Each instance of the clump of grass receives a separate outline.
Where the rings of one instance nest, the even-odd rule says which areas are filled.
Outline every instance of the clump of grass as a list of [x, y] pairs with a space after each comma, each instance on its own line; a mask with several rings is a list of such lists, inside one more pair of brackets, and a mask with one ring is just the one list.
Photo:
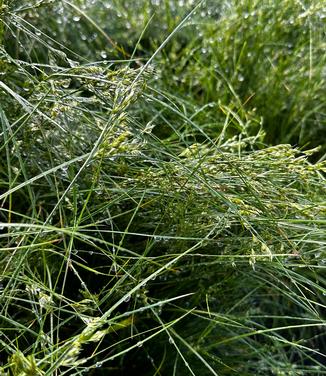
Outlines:
[[[164, 83], [168, 83], [166, 90], [173, 92], [177, 89], [179, 96], [183, 94], [184, 101], [203, 105], [210, 103], [216, 104], [211, 108], [207, 108], [199, 115], [213, 134], [220, 133], [224, 115], [223, 107], [227, 106], [240, 115], [250, 111], [255, 111], [256, 115], [263, 119], [263, 126], [266, 132], [266, 142], [274, 144], [286, 142], [306, 147], [313, 147], [319, 145], [319, 140], [325, 137], [325, 109], [324, 102], [320, 100], [325, 90], [324, 68], [325, 64], [324, 43], [324, 13], [322, 1], [315, 1], [309, 4], [295, 1], [254, 2], [242, 1], [228, 2], [228, 6], [220, 10], [219, 16], [213, 17], [211, 8], [207, 7], [203, 9], [201, 18], [193, 20], [198, 33], [182, 48], [174, 48], [165, 58], [166, 73]], [[171, 66], [174, 72], [173, 81], [169, 80]]]
[[[141, 40], [128, 58], [114, 60], [115, 54], [124, 54], [118, 42], [112, 43], [112, 61], [87, 61], [71, 51], [60, 46], [65, 41], [59, 38], [51, 44], [46, 33], [39, 35], [39, 16], [51, 12], [58, 18], [56, 4], [44, 1], [21, 5], [9, 0], [2, 14], [4, 30], [1, 52], [3, 72], [0, 83], [1, 106], [0, 191], [1, 250], [0, 371], [3, 375], [159, 374], [192, 375], [289, 375], [324, 374], [325, 282], [323, 277], [325, 248], [325, 162], [313, 163], [309, 159], [314, 150], [303, 151], [285, 143], [270, 147], [265, 144], [260, 113], [221, 102], [217, 129], [206, 121], [215, 108], [194, 93], [189, 100], [184, 98], [185, 86], [168, 93], [167, 72], [175, 74], [176, 66], [155, 67], [134, 62]], [[94, 4], [83, 11], [88, 26], [102, 30], [101, 25], [93, 23], [98, 7]], [[19, 49], [28, 38], [33, 42], [28, 49], [14, 52], [13, 44]], [[161, 63], [164, 41], [155, 53]], [[169, 30], [174, 34], [188, 24], [182, 20], [178, 28]], [[75, 29], [67, 22], [66, 38]], [[63, 3], [76, 10], [77, 2]], [[88, 56], [97, 56], [97, 44]], [[193, 68], [202, 70], [202, 63], [198, 61]], [[193, 12], [186, 20], [197, 19]]]

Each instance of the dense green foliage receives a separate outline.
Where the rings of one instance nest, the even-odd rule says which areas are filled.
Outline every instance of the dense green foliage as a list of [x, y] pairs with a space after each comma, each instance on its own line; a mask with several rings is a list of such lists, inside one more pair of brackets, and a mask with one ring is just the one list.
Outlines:
[[54, 375], [325, 375], [325, 260], [326, 231], [325, 136], [325, 10], [321, 1], [242, 1], [96, 0], [0, 0], [0, 251], [0, 376]]

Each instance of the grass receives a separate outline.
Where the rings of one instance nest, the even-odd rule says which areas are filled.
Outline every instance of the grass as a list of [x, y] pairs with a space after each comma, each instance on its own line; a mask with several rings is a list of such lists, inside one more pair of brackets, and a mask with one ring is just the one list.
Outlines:
[[324, 87], [323, 10], [320, 0], [306, 4], [298, 1], [226, 2], [162, 1], [158, 2], [92, 1], [0, 1], [0, 38], [1, 44], [0, 109], [1, 136], [0, 155], [0, 304], [0, 375], [236, 375], [325, 375], [325, 229], [326, 225], [324, 144], [321, 140], [325, 132], [323, 91]]

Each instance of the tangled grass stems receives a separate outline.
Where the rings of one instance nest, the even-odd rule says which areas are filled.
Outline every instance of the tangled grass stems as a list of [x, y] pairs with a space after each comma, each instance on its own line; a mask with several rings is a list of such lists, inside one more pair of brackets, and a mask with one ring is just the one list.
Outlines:
[[[78, 29], [83, 37], [92, 28], [112, 38], [101, 22], [106, 11], [96, 5], [63, 2], [60, 6], [50, 1], [30, 1], [22, 5], [15, 1], [1, 1], [1, 78], [0, 213], [0, 302], [0, 367], [1, 375], [117, 374], [174, 375], [260, 375], [325, 374], [325, 321], [323, 314], [325, 299], [325, 162], [312, 162], [311, 155], [319, 152], [289, 145], [292, 135], [283, 135], [278, 146], [267, 145], [277, 132], [271, 129], [275, 117], [268, 118], [263, 102], [265, 88], [255, 94], [256, 111], [248, 105], [249, 73], [238, 88], [234, 77], [253, 66], [251, 60], [241, 61], [248, 44], [237, 32], [234, 44], [228, 35], [233, 32], [229, 19], [237, 26], [246, 1], [217, 9], [208, 1], [184, 12], [191, 2], [180, 8], [171, 6], [172, 2], [157, 10], [167, 26], [163, 40], [152, 14], [143, 13], [146, 29], [140, 29], [130, 52], [125, 38], [129, 29], [122, 31], [116, 20], [111, 46], [103, 48], [103, 42], [72, 38]], [[314, 57], [320, 49], [309, 36], [309, 84], [315, 96], [322, 85]], [[314, 97], [312, 110], [290, 133], [303, 140], [305, 122], [319, 116], [323, 105]], [[272, 18], [273, 41], [282, 36], [277, 30], [293, 2], [289, 0]], [[215, 55], [213, 35], [226, 24], [224, 58]], [[216, 78], [219, 94], [212, 89], [209, 77], [216, 58], [221, 63], [217, 70], [228, 90]], [[276, 3], [252, 4], [253, 12], [264, 20]], [[130, 24], [135, 25], [140, 14], [129, 15], [124, 2], [112, 1], [113, 11], [130, 16]], [[300, 18], [310, 20], [309, 29], [320, 9], [318, 1]], [[289, 56], [286, 65], [279, 67], [280, 81], [284, 87], [286, 69], [296, 70]], [[309, 99], [291, 107], [296, 118], [312, 103]], [[235, 66], [229, 76], [224, 65], [233, 50]], [[272, 72], [263, 64], [256, 77], [263, 74], [272, 83]], [[286, 131], [295, 122], [285, 115], [282, 121]], [[295, 52], [304, 46], [304, 40], [298, 36]], [[261, 58], [257, 46], [263, 39], [249, 46]], [[292, 92], [301, 93], [307, 88], [299, 85]], [[82, 10], [83, 21], [78, 20], [77, 7]], [[135, 9], [144, 2], [134, 3]]]

